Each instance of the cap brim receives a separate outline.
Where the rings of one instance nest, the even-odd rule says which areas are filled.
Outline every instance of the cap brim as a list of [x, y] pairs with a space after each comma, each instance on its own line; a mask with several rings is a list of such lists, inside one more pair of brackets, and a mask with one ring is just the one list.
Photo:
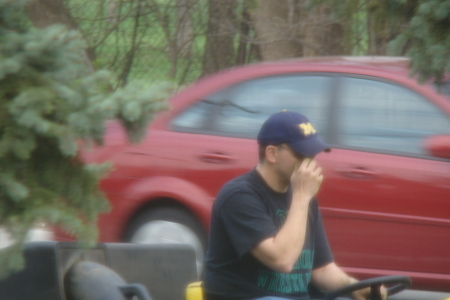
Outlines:
[[298, 154], [305, 157], [312, 157], [320, 153], [321, 152], [329, 152], [331, 151], [331, 147], [325, 143], [320, 139], [317, 137], [313, 137], [306, 139], [292, 143], [288, 143], [289, 146]]

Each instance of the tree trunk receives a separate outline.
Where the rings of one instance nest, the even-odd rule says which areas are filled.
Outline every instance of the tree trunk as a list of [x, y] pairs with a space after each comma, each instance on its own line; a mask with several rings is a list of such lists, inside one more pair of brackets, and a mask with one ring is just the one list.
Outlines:
[[386, 55], [386, 49], [389, 37], [387, 25], [386, 7], [387, 4], [385, 0], [371, 0], [368, 2], [367, 13], [367, 24], [369, 40], [369, 48], [368, 55]]
[[252, 16], [254, 23], [256, 34], [256, 39], [255, 43], [259, 45], [259, 49], [263, 60], [274, 60], [278, 59], [302, 56], [303, 52], [301, 31], [303, 4], [304, 0], [259, 0]]
[[213, 0], [208, 0], [209, 7], [208, 24], [204, 57], [202, 74], [203, 76], [234, 65], [234, 37], [236, 33], [235, 14], [236, 4], [237, 6], [236, 0], [223, 0], [219, 1]]
[[[62, 0], [36, 0], [30, 2], [27, 7], [27, 14], [30, 19], [36, 27], [41, 28], [57, 23], [65, 25], [67, 28], [80, 31], [81, 32], [78, 25], [72, 17], [68, 9], [64, 4]], [[95, 54], [92, 48], [87, 48], [84, 54], [86, 64], [92, 73], [94, 69], [91, 62], [95, 59]]]
[[309, 10], [305, 21], [301, 30], [304, 32], [303, 55], [306, 56], [342, 55], [351, 53], [345, 53], [345, 45], [344, 30], [342, 25], [332, 19], [331, 15], [331, 11], [329, 7], [325, 5], [316, 5], [310, 12]]
[[180, 54], [184, 57], [189, 57], [191, 54], [192, 45], [194, 36], [193, 27], [193, 19], [192, 21], [193, 13], [193, 7], [194, 5], [193, 0], [178, 0], [176, 13], [177, 17], [176, 19], [177, 51]]
[[116, 23], [119, 21], [118, 8], [118, 0], [109, 0], [108, 5], [108, 16], [111, 23]]
[[250, 15], [248, 11], [248, 7], [245, 7], [241, 14], [241, 20], [239, 26], [238, 41], [239, 39], [236, 55], [236, 64], [241, 65], [246, 63], [251, 54], [248, 50], [249, 40], [250, 42], [251, 23], [251, 19]]

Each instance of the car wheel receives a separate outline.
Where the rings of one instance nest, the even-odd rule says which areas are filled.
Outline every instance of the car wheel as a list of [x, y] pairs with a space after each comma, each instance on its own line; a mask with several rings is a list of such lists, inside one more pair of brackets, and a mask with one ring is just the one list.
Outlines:
[[158, 244], [177, 243], [189, 244], [194, 248], [196, 255], [196, 263], [198, 275], [202, 274], [204, 261], [204, 257], [206, 246], [206, 241], [204, 231], [196, 219], [189, 213], [181, 209], [167, 207], [163, 207], [145, 211], [139, 214], [131, 223], [125, 236], [125, 241], [133, 243]]

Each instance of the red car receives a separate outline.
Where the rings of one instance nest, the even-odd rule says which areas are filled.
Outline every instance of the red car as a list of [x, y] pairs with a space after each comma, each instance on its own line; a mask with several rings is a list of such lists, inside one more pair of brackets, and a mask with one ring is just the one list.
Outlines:
[[407, 59], [392, 57], [330, 57], [254, 64], [230, 69], [201, 80], [170, 98], [171, 110], [163, 113], [149, 126], [147, 138], [138, 145], [129, 144], [122, 129], [117, 123], [110, 123], [104, 146], [83, 154], [87, 162], [113, 162], [114, 170], [100, 185], [112, 204], [112, 212], [101, 217], [99, 223], [102, 242], [128, 241], [150, 243], [183, 242], [192, 244], [197, 252], [200, 271], [206, 244], [212, 203], [220, 187], [227, 181], [253, 168], [257, 163], [257, 145], [255, 138], [262, 122], [271, 114], [285, 109], [300, 112], [309, 118], [322, 138], [334, 148], [332, 152], [318, 155], [317, 159], [323, 168], [325, 179], [318, 197], [328, 236], [337, 263], [350, 273], [360, 278], [395, 274], [411, 276], [413, 280], [412, 288], [450, 292], [450, 108], [449, 83], [444, 83], [440, 91], [431, 83], [421, 85], [408, 76]]

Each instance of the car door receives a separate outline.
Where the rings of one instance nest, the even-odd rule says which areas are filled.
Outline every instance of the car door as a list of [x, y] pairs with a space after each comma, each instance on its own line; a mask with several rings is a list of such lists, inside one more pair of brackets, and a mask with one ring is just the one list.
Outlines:
[[368, 77], [341, 77], [336, 101], [333, 152], [325, 157], [329, 175], [320, 199], [326, 228], [337, 261], [355, 273], [364, 274], [385, 274], [391, 270], [398, 274], [402, 271], [416, 272], [433, 280], [442, 279], [450, 268], [449, 250], [450, 220], [450, 160], [431, 157], [424, 149], [424, 141], [431, 136], [441, 134], [450, 134], [450, 117], [422, 96], [402, 86]]

